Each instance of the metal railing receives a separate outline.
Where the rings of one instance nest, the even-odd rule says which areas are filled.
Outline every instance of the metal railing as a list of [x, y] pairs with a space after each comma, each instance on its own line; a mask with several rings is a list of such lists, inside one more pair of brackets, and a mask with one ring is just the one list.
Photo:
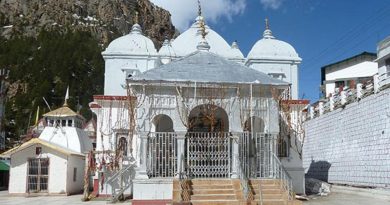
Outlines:
[[275, 179], [280, 179], [280, 188], [287, 193], [287, 203], [289, 202], [293, 202], [294, 198], [295, 198], [292, 187], [292, 180], [290, 176], [286, 170], [284, 168], [278, 157], [273, 153], [271, 155], [272, 162], [271, 160], [273, 166], [272, 169], [273, 169], [272, 172]]
[[[310, 118], [314, 118], [318, 117], [322, 114], [324, 114], [338, 108], [343, 107], [346, 105], [360, 100], [375, 93], [377, 88], [380, 84], [381, 76], [378, 77], [379, 84], [375, 81], [376, 77], [373, 75], [373, 79], [367, 81], [361, 84], [356, 88], [352, 88], [348, 87], [339, 88], [333, 93], [331, 97], [321, 100], [321, 102], [314, 106], [313, 105], [312, 113], [308, 113]], [[321, 108], [320, 103], [323, 103]], [[378, 89], [383, 89], [382, 87]], [[332, 100], [332, 105], [331, 103]]]
[[[135, 161], [129, 159], [129, 158], [125, 158], [131, 163], [127, 165], [122, 165], [122, 169], [121, 169], [113, 174], [106, 182], [106, 183], [111, 184], [111, 192], [112, 190], [111, 197], [111, 202], [115, 202], [119, 200], [119, 199], [128, 188], [132, 185], [132, 181], [125, 181], [123, 176], [126, 174], [130, 176], [135, 174], [134, 167], [135, 169]], [[114, 187], [113, 184], [119, 185], [118, 189]]]
[[245, 134], [240, 137], [234, 139], [237, 144], [238, 142], [238, 157], [236, 154], [237, 159], [236, 160], [237, 174], [240, 180], [240, 182], [244, 196], [245, 199], [249, 201], [253, 200], [253, 195], [252, 190], [249, 184], [249, 178], [251, 173], [250, 164], [250, 157], [249, 159], [251, 149], [249, 148], [251, 140], [250, 136]]
[[148, 138], [148, 145], [147, 168], [147, 173], [150, 178], [155, 178], [159, 177], [161, 178], [170, 177], [174, 177], [176, 172], [177, 160], [176, 151], [177, 153], [177, 137], [176, 133], [172, 132], [150, 132]]

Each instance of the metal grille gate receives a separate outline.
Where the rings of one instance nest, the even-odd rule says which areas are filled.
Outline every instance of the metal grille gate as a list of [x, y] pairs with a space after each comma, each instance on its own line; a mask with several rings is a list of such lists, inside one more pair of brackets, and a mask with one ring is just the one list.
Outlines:
[[189, 132], [186, 137], [187, 141], [187, 157], [188, 173], [191, 177], [196, 178], [230, 178], [231, 160], [231, 139], [229, 133], [221, 132]]
[[150, 133], [148, 140], [148, 147], [149, 151], [148, 152], [147, 171], [149, 177], [171, 177], [175, 176], [177, 160], [176, 156], [177, 148], [176, 134], [172, 132], [157, 132], [155, 133]]
[[242, 164], [242, 170], [245, 174], [251, 178], [268, 178], [273, 176], [272, 170], [272, 166], [271, 155], [275, 152], [276, 138], [277, 135], [273, 134], [259, 133], [255, 133], [245, 132], [240, 135], [239, 141], [239, 157]]

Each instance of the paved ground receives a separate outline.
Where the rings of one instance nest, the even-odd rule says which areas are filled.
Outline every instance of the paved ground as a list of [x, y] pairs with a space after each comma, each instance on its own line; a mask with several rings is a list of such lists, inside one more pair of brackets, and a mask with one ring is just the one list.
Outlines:
[[[95, 201], [83, 202], [81, 201], [82, 195], [64, 196], [57, 196], [25, 197], [20, 197], [8, 196], [7, 191], [0, 191], [0, 205], [19, 205], [23, 204], [32, 205], [103, 205], [108, 203], [105, 201]], [[344, 193], [332, 193], [328, 196], [311, 198], [311, 200], [304, 202], [304, 205], [390, 205], [390, 200], [385, 199], [382, 197], [371, 197], [363, 196], [358, 194]], [[131, 204], [129, 202], [122, 204]]]
[[305, 205], [390, 205], [390, 200], [387, 200], [382, 197], [378, 197], [372, 196], [374, 197], [363, 196], [359, 194], [345, 193], [331, 193], [330, 195], [326, 196], [318, 197], [314, 197], [312, 196], [310, 200], [303, 203]]
[[9, 196], [7, 191], [0, 191], [0, 204], [3, 205], [104, 205], [108, 203], [105, 201], [95, 201], [83, 202], [81, 201], [82, 195], [62, 196], [51, 196], [23, 197]]

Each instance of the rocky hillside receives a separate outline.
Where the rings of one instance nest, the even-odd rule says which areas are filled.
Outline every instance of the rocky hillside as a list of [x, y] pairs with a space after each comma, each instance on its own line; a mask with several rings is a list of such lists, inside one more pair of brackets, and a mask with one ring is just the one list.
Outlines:
[[[5, 110], [4, 119], [0, 119], [0, 131], [4, 131], [6, 139], [6, 145], [8, 149], [14, 146], [13, 142], [18, 142], [21, 136], [25, 136], [29, 127], [34, 124], [36, 110], [40, 107], [39, 117], [44, 113], [49, 111], [48, 105], [53, 109], [62, 105], [66, 88], [70, 88], [70, 98], [68, 103], [71, 108], [78, 111], [87, 119], [91, 118], [92, 114], [87, 104], [92, 101], [92, 95], [103, 94], [104, 70], [104, 61], [101, 55], [102, 49], [113, 39], [130, 32], [131, 27], [136, 20], [143, 27], [144, 33], [152, 39], [158, 48], [166, 37], [170, 38], [175, 35], [175, 29], [171, 22], [169, 13], [146, 0], [0, 0], [0, 68], [10, 73], [6, 78], [5, 89], [5, 93], [0, 93], [1, 98], [5, 99]], [[6, 76], [0, 76], [3, 80]]]
[[41, 29], [49, 30], [53, 29], [60, 30], [70, 29], [75, 30], [90, 31], [101, 43], [106, 44], [116, 37], [129, 33], [131, 27], [134, 23], [136, 18], [136, 12], [139, 12], [138, 21], [143, 27], [144, 32], [153, 40], [158, 48], [166, 36], [171, 38], [175, 33], [175, 27], [171, 24], [170, 13], [154, 5], [148, 0], [0, 0], [0, 34], [4, 37], [9, 38], [20, 35], [29, 36], [37, 36]]

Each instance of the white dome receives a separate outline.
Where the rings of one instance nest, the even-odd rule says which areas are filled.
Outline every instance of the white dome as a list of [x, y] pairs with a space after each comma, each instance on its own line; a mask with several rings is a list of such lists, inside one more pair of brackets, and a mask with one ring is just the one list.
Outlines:
[[234, 59], [244, 59], [244, 55], [243, 54], [240, 50], [238, 45], [236, 41], [234, 41], [231, 46], [231, 53]]
[[[187, 30], [180, 35], [172, 42], [172, 46], [178, 56], [185, 56], [197, 51], [197, 47], [202, 38], [199, 24], [202, 17], [198, 16], [194, 24]], [[207, 26], [206, 27], [207, 36], [205, 37], [210, 47], [210, 52], [217, 54], [228, 59], [236, 58], [236, 53], [232, 51], [230, 46], [220, 35]]]
[[263, 38], [256, 42], [256, 44], [254, 45], [249, 53], [247, 58], [248, 60], [253, 59], [267, 59], [288, 60], [292, 60], [301, 61], [301, 59], [298, 54], [293, 47], [289, 44], [283, 41], [275, 39], [275, 38], [272, 34], [271, 30], [267, 29], [266, 29], [263, 34]]
[[163, 43], [161, 48], [160, 49], [158, 53], [161, 57], [176, 57], [176, 54], [169, 40], [166, 39]]
[[103, 53], [103, 55], [118, 55], [116, 54], [123, 55], [129, 54], [142, 55], [156, 55], [157, 53], [156, 49], [153, 42], [148, 38], [143, 35], [142, 32], [141, 28], [139, 24], [134, 24], [130, 33], [124, 36], [118, 38], [112, 41]]

